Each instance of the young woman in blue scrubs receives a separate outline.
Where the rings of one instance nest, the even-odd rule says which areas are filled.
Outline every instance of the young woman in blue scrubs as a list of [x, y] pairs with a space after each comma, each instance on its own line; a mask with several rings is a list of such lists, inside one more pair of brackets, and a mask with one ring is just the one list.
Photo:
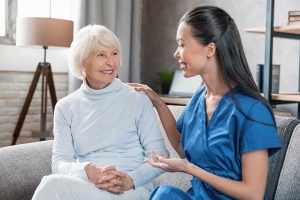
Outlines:
[[156, 154], [148, 162], [154, 166], [172, 172], [182, 172], [193, 175], [192, 186], [187, 192], [172, 186], [159, 186], [151, 192], [150, 199], [249, 199], [264, 199], [268, 167], [268, 157], [275, 153], [281, 147], [272, 110], [269, 104], [260, 94], [251, 74], [244, 52], [238, 30], [234, 21], [225, 11], [219, 8], [210, 6], [203, 6], [194, 9], [184, 14], [180, 21], [177, 33], [178, 48], [173, 56], [180, 62], [180, 67], [186, 78], [200, 75], [204, 82], [204, 86], [200, 86], [179, 118], [176, 122], [167, 106], [153, 90], [146, 85], [136, 84], [129, 84], [137, 90], [145, 92], [151, 99], [158, 112], [164, 128], [169, 139], [176, 152], [180, 155], [181, 159], [164, 158], [163, 156]]

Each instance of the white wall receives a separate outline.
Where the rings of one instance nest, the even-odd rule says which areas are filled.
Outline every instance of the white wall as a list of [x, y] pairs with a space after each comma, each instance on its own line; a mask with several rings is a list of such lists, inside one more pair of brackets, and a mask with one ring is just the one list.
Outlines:
[[[18, 47], [11, 45], [0, 45], [0, 71], [35, 71], [38, 63], [43, 61], [44, 52], [42, 48], [34, 48]], [[57, 72], [68, 72], [67, 59], [68, 50], [64, 49], [64, 50], [51, 49], [51, 47], [47, 51], [47, 61], [51, 63], [52, 71]]]

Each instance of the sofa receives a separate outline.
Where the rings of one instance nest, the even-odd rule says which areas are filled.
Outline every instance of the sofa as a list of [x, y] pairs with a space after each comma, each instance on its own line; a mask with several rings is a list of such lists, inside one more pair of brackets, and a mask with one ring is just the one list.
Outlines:
[[[0, 200], [23, 200], [30, 199], [43, 176], [51, 174], [51, 154], [53, 140], [24, 144], [0, 148]], [[297, 118], [276, 116], [276, 120], [278, 128], [278, 132], [282, 141], [283, 147], [278, 153], [271, 157], [269, 165], [269, 171], [267, 183], [266, 194], [269, 199], [281, 200], [282, 199], [300, 199], [300, 122]], [[190, 182], [191, 176], [180, 173], [170, 173], [166, 172], [154, 180], [154, 185], [174, 185], [186, 190], [190, 187]], [[182, 106], [169, 106], [176, 119], [185, 107]], [[165, 137], [166, 146], [169, 150], [172, 157], [179, 157], [172, 148]], [[163, 135], [165, 135], [162, 128]]]

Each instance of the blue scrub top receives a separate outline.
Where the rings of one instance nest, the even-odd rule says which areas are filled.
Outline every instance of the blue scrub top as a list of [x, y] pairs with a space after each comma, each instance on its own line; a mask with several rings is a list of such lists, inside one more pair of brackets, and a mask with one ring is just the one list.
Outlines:
[[[270, 113], [266, 106], [259, 101], [242, 93], [240, 89], [237, 87], [227, 93], [222, 97], [208, 122], [206, 120], [205, 95], [206, 91], [203, 87], [197, 91], [177, 121], [177, 128], [181, 135], [181, 142], [186, 159], [201, 168], [216, 175], [233, 180], [240, 181], [242, 177], [241, 166], [241, 155], [244, 153], [261, 149], [269, 149], [269, 156], [273, 154], [280, 149], [281, 145], [280, 140], [277, 133], [277, 129]], [[199, 179], [193, 176], [192, 183], [192, 188], [189, 189], [188, 194], [192, 199], [232, 199], [221, 193]], [[234, 97], [245, 114], [256, 121], [247, 119], [237, 108], [232, 97]]]

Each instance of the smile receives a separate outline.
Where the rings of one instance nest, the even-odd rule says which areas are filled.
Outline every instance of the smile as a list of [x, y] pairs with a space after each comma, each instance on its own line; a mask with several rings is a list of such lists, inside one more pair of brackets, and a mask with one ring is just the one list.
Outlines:
[[186, 66], [186, 63], [185, 62], [181, 62], [180, 60], [179, 64], [180, 62], [181, 68]]
[[101, 70], [100, 72], [105, 74], [108, 75], [112, 75], [113, 74], [113, 70]]
[[178, 62], [182, 65], [186, 65], [186, 63], [182, 61], [180, 61]]

